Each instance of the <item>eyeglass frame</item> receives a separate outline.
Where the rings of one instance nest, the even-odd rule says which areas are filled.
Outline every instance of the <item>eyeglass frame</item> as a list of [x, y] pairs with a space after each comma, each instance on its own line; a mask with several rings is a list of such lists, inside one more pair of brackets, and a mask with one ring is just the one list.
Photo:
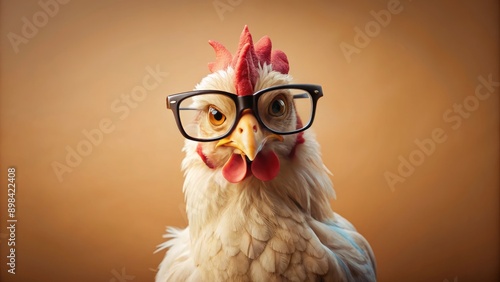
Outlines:
[[[199, 142], [210, 142], [220, 140], [228, 136], [233, 132], [242, 116], [243, 111], [247, 109], [251, 109], [260, 125], [274, 134], [285, 135], [295, 134], [306, 130], [311, 126], [314, 120], [316, 109], [318, 99], [323, 96], [322, 87], [316, 84], [285, 84], [262, 89], [250, 95], [240, 96], [233, 93], [220, 90], [197, 90], [168, 95], [166, 101], [166, 107], [173, 111], [177, 126], [182, 135], [187, 139]], [[203, 95], [204, 94], [219, 94], [227, 97], [233, 101], [236, 107], [236, 115], [232, 126], [226, 133], [218, 137], [210, 138], [197, 138], [188, 135], [184, 129], [180, 117], [179, 106], [182, 101], [193, 96]], [[308, 92], [312, 99], [312, 106], [311, 117], [307, 125], [305, 125], [301, 128], [288, 132], [280, 132], [272, 129], [265, 125], [260, 116], [258, 109], [258, 101], [261, 96], [268, 92], [281, 89], [299, 89]]]

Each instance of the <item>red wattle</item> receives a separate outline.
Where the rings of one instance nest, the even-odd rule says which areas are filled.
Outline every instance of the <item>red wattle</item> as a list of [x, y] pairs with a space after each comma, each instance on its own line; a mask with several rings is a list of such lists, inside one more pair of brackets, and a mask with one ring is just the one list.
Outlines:
[[251, 165], [251, 170], [254, 176], [263, 181], [269, 181], [275, 178], [279, 174], [280, 168], [280, 163], [277, 155], [272, 151], [264, 152], [260, 151], [255, 158]]
[[241, 181], [246, 177], [247, 171], [247, 166], [245, 156], [240, 154], [232, 154], [231, 156], [222, 169], [222, 174], [226, 180], [232, 183], [237, 183]]
[[279, 174], [280, 168], [280, 164], [278, 156], [272, 151], [267, 152], [259, 152], [253, 162], [251, 162], [250, 169], [247, 165], [247, 161], [245, 155], [239, 154], [232, 154], [231, 156], [222, 168], [222, 174], [226, 180], [232, 183], [236, 183], [240, 182], [250, 175], [253, 175], [260, 180], [265, 181], [269, 181], [275, 178]]

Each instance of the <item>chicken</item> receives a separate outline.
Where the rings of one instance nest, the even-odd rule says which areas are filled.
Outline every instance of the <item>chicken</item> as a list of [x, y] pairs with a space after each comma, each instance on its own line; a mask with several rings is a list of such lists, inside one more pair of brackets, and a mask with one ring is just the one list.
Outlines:
[[323, 95], [320, 85], [292, 84], [287, 57], [281, 50], [271, 50], [270, 38], [265, 36], [255, 44], [246, 25], [240, 37], [238, 50], [234, 56], [219, 42], [209, 41], [216, 53], [216, 61], [209, 64], [210, 73], [192, 91], [168, 96], [167, 107], [172, 109], [179, 129], [186, 139], [184, 148], [185, 158], [182, 163], [185, 179], [183, 188], [189, 225], [186, 229], [167, 228], [166, 242], [160, 245], [158, 250], [168, 249], [156, 276], [156, 281], [376, 281], [374, 254], [369, 244], [347, 220], [332, 211], [329, 200], [335, 196], [328, 169], [323, 165], [318, 144], [309, 128], [313, 121], [317, 101]]

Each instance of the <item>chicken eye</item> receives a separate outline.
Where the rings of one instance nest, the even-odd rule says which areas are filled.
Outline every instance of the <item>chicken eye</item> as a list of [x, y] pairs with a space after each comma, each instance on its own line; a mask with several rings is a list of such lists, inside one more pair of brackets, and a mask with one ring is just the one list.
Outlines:
[[276, 96], [270, 103], [268, 111], [270, 115], [277, 117], [284, 115], [286, 112], [286, 106], [285, 99], [282, 94], [278, 96]]
[[226, 116], [216, 108], [214, 106], [210, 106], [208, 110], [209, 119], [212, 124], [216, 126], [222, 125], [225, 121], [226, 120]]

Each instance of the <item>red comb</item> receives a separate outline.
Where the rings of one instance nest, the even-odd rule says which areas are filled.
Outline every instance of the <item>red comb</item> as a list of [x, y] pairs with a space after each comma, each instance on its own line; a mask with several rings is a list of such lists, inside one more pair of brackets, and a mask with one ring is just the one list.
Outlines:
[[216, 60], [208, 65], [210, 72], [214, 72], [225, 69], [231, 65], [235, 70], [235, 84], [237, 95], [242, 96], [253, 94], [253, 89], [257, 79], [258, 73], [257, 71], [259, 64], [263, 65], [264, 63], [272, 65], [272, 69], [286, 75], [289, 71], [289, 66], [286, 54], [279, 50], [271, 51], [272, 47], [271, 41], [268, 36], [263, 36], [254, 46], [252, 37], [246, 24], [240, 37], [238, 49], [234, 57], [231, 54], [221, 43], [214, 41], [209, 41], [209, 44], [214, 48], [216, 55]]

